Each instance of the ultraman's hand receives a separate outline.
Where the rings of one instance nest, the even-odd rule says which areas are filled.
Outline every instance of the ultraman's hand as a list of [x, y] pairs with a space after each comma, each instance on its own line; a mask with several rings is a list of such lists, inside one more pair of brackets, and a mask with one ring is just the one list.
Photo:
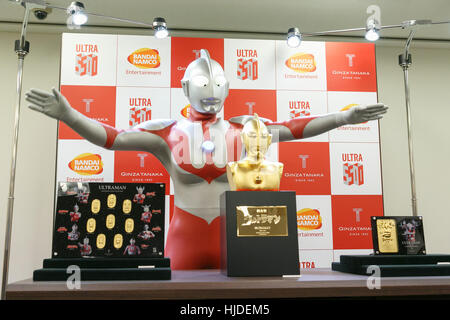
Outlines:
[[72, 108], [66, 98], [56, 89], [52, 87], [52, 93], [51, 93], [37, 89], [32, 89], [26, 93], [26, 100], [32, 104], [28, 107], [31, 109], [42, 113], [46, 115], [55, 119], [63, 121], [63, 122], [70, 123], [72, 119], [71, 114]]
[[358, 106], [354, 107], [349, 110], [342, 112], [342, 119], [345, 124], [357, 124], [373, 120], [381, 119], [383, 114], [387, 112], [388, 107], [382, 103], [379, 103], [374, 105]]

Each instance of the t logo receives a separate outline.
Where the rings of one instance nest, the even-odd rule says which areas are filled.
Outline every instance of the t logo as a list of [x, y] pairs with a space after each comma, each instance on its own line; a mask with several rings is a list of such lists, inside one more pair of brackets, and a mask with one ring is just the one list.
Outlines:
[[257, 103], [255, 102], [248, 102], [244, 103], [248, 106], [248, 113], [249, 115], [253, 115], [253, 106]]
[[355, 218], [356, 222], [360, 222], [360, 212], [364, 211], [363, 210], [362, 208], [353, 208], [353, 212], [355, 213]]
[[299, 158], [303, 159], [302, 160], [302, 168], [305, 169], [306, 169], [306, 160], [311, 156], [307, 155], [299, 155]]
[[88, 113], [90, 112], [90, 103], [94, 101], [94, 99], [82, 99], [83, 102], [85, 102], [85, 112]]
[[195, 54], [195, 59], [201, 58], [200, 57], [200, 50], [198, 50], [195, 49], [191, 51]]
[[353, 59], [355, 56], [355, 54], [346, 54], [345, 56], [347, 57], [348, 61], [348, 65], [349, 67], [353, 67]]
[[144, 158], [145, 159], [146, 156], [147, 158], [148, 154], [142, 154], [140, 153], [136, 155], [138, 156], [136, 157], [140, 158], [140, 167], [143, 168], [144, 168], [145, 162]]

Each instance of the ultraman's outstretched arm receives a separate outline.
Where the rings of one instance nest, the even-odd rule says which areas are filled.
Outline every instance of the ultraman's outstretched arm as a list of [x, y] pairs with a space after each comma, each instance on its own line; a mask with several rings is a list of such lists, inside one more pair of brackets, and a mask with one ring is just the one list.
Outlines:
[[383, 114], [387, 112], [388, 107], [381, 103], [377, 104], [364, 106], [357, 106], [348, 110], [319, 116], [303, 117], [281, 122], [270, 122], [265, 124], [275, 138], [278, 134], [279, 141], [286, 141], [306, 138], [318, 135], [344, 125], [353, 124], [357, 124], [373, 120], [381, 119]]
[[145, 126], [159, 125], [159, 121], [149, 121], [142, 125], [132, 129], [124, 130], [119, 130], [94, 120], [88, 118], [72, 108], [66, 98], [57, 90], [53, 88], [51, 93], [36, 89], [32, 89], [26, 93], [26, 100], [32, 104], [28, 108], [42, 113], [55, 119], [62, 121], [88, 141], [104, 148], [115, 150], [124, 150], [145, 151], [150, 152], [158, 156], [169, 150], [160, 137], [147, 131], [140, 130], [145, 128]]

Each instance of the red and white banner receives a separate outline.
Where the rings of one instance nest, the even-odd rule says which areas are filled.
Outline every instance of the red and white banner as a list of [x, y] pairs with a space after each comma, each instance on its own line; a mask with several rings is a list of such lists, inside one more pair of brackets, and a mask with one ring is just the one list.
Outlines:
[[[201, 48], [207, 49], [213, 59], [221, 64], [230, 83], [229, 95], [220, 114], [225, 119], [240, 115], [257, 113], [262, 117], [278, 122], [295, 118], [343, 111], [358, 105], [377, 103], [377, 83], [374, 45], [366, 43], [303, 42], [298, 48], [289, 48], [285, 41], [236, 39], [180, 38], [157, 39], [149, 36], [78, 34], [63, 34], [61, 69], [61, 90], [75, 109], [89, 117], [120, 129], [125, 129], [150, 119], [180, 119], [189, 115], [188, 101], [184, 96], [180, 81], [188, 64], [198, 56]], [[301, 268], [327, 267], [342, 254], [371, 252], [372, 248], [369, 216], [383, 216], [383, 204], [378, 123], [374, 121], [358, 125], [344, 126], [313, 138], [271, 145], [269, 158], [285, 164], [281, 186], [282, 190], [295, 190], [297, 197], [297, 218]], [[169, 175], [160, 162], [151, 153], [105, 150], [86, 141], [64, 124], [60, 122], [58, 140], [57, 181], [104, 182], [166, 182], [167, 227], [173, 206], [174, 194]]]

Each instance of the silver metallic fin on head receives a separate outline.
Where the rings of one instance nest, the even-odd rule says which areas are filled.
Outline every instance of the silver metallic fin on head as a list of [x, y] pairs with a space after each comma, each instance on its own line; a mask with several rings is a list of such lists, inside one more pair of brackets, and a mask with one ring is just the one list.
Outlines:
[[208, 50], [204, 49], [201, 49], [200, 52], [200, 58], [205, 60], [207, 63], [209, 69], [210, 77], [212, 80], [213, 78], [212, 68], [211, 59]]

